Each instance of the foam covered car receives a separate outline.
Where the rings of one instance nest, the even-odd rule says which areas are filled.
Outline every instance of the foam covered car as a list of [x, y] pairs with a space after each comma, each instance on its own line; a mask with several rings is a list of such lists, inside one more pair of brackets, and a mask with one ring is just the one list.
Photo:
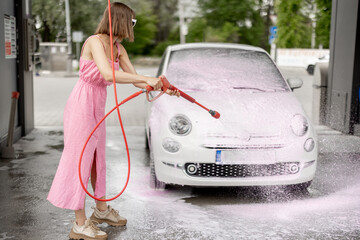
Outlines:
[[[260, 48], [237, 44], [195, 43], [169, 46], [165, 51], [157, 75], [164, 74], [171, 83], [197, 100], [220, 113], [220, 119], [212, 118], [208, 113], [197, 106], [181, 98], [172, 97], [165, 94], [147, 106], [146, 137], [150, 151], [151, 181], [156, 188], [163, 188], [168, 184], [195, 186], [247, 186], [288, 185], [306, 188], [310, 185], [316, 170], [318, 150], [314, 130], [300, 103], [296, 98], [292, 90], [301, 86], [301, 82], [294, 80], [286, 81], [267, 52]], [[152, 92], [152, 97], [156, 96], [157, 92]]]

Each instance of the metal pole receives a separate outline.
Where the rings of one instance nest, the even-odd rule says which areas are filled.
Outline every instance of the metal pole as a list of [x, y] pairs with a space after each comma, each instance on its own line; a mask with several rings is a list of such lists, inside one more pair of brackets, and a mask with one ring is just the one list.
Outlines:
[[2, 158], [16, 158], [15, 153], [15, 151], [13, 147], [13, 138], [15, 123], [15, 115], [16, 111], [17, 103], [20, 93], [18, 92], [12, 92], [11, 112], [10, 113], [9, 126], [8, 130], [7, 143], [6, 147], [2, 148], [1, 151]]
[[312, 28], [311, 44], [311, 48], [313, 49], [315, 48], [316, 40], [316, 17], [317, 7], [316, 3], [314, 3], [313, 10], [312, 14], [311, 12]]
[[70, 18], [69, 1], [70, 0], [65, 0], [65, 4], [66, 20], [66, 27], [67, 37], [68, 51], [67, 55], [68, 53], [67, 69], [67, 73], [71, 73], [72, 71], [72, 51], [71, 34]]
[[183, 5], [181, 0], [178, 0], [179, 17], [180, 31], [180, 43], [183, 44], [185, 43], [184, 24], [185, 24], [184, 21], [184, 12]]
[[76, 42], [76, 55], [78, 61], [80, 58], [80, 42]]

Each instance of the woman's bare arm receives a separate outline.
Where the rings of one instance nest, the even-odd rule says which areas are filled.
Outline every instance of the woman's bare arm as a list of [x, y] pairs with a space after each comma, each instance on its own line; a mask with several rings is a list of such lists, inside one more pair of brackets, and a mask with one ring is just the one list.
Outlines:
[[[123, 71], [134, 74], [138, 74], [137, 73], [130, 60], [127, 53], [126, 49], [120, 44], [120, 66], [123, 70]], [[167, 90], [166, 93], [170, 95], [175, 95], [179, 97], [180, 95], [181, 94], [177, 91]], [[139, 88], [144, 88], [149, 84], [143, 83], [133, 83], [133, 85]]]
[[[120, 63], [120, 67], [124, 70], [122, 71], [130, 73], [134, 74], [138, 74], [137, 73], [131, 62], [129, 58], [126, 49], [121, 45], [123, 44], [119, 44], [120, 46], [120, 57], [119, 61]], [[145, 83], [133, 83], [133, 85], [139, 88], [144, 88], [148, 85]]]
[[[93, 58], [101, 74], [106, 81], [113, 81], [112, 69], [104, 50], [103, 46], [100, 40], [96, 38], [92, 38], [88, 40], [88, 47], [90, 47], [90, 51]], [[161, 81], [157, 78], [154, 78], [136, 74], [130, 73], [129, 72], [115, 71], [115, 79], [116, 83], [126, 84], [126, 83], [151, 85], [155, 89], [160, 89], [162, 85]]]

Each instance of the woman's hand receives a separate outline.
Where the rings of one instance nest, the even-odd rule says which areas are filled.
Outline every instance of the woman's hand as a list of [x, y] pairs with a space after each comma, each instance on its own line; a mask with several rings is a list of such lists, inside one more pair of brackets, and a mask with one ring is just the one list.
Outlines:
[[162, 85], [163, 87], [162, 81], [158, 78], [154, 78], [150, 77], [152, 78], [149, 77], [147, 81], [147, 84], [154, 88], [154, 90], [161, 90]]
[[171, 96], [175, 96], [180, 97], [180, 92], [177, 90], [173, 90], [167, 89], [166, 93]]

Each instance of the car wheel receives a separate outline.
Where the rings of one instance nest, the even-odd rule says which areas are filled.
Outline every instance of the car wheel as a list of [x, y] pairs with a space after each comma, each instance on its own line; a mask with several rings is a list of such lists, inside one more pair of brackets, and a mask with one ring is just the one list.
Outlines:
[[156, 176], [154, 160], [153, 157], [150, 157], [150, 187], [157, 190], [165, 190], [167, 186], [166, 183], [163, 182], [158, 180]]
[[149, 140], [147, 134], [146, 127], [145, 130], [145, 148], [148, 149], [149, 149]]

